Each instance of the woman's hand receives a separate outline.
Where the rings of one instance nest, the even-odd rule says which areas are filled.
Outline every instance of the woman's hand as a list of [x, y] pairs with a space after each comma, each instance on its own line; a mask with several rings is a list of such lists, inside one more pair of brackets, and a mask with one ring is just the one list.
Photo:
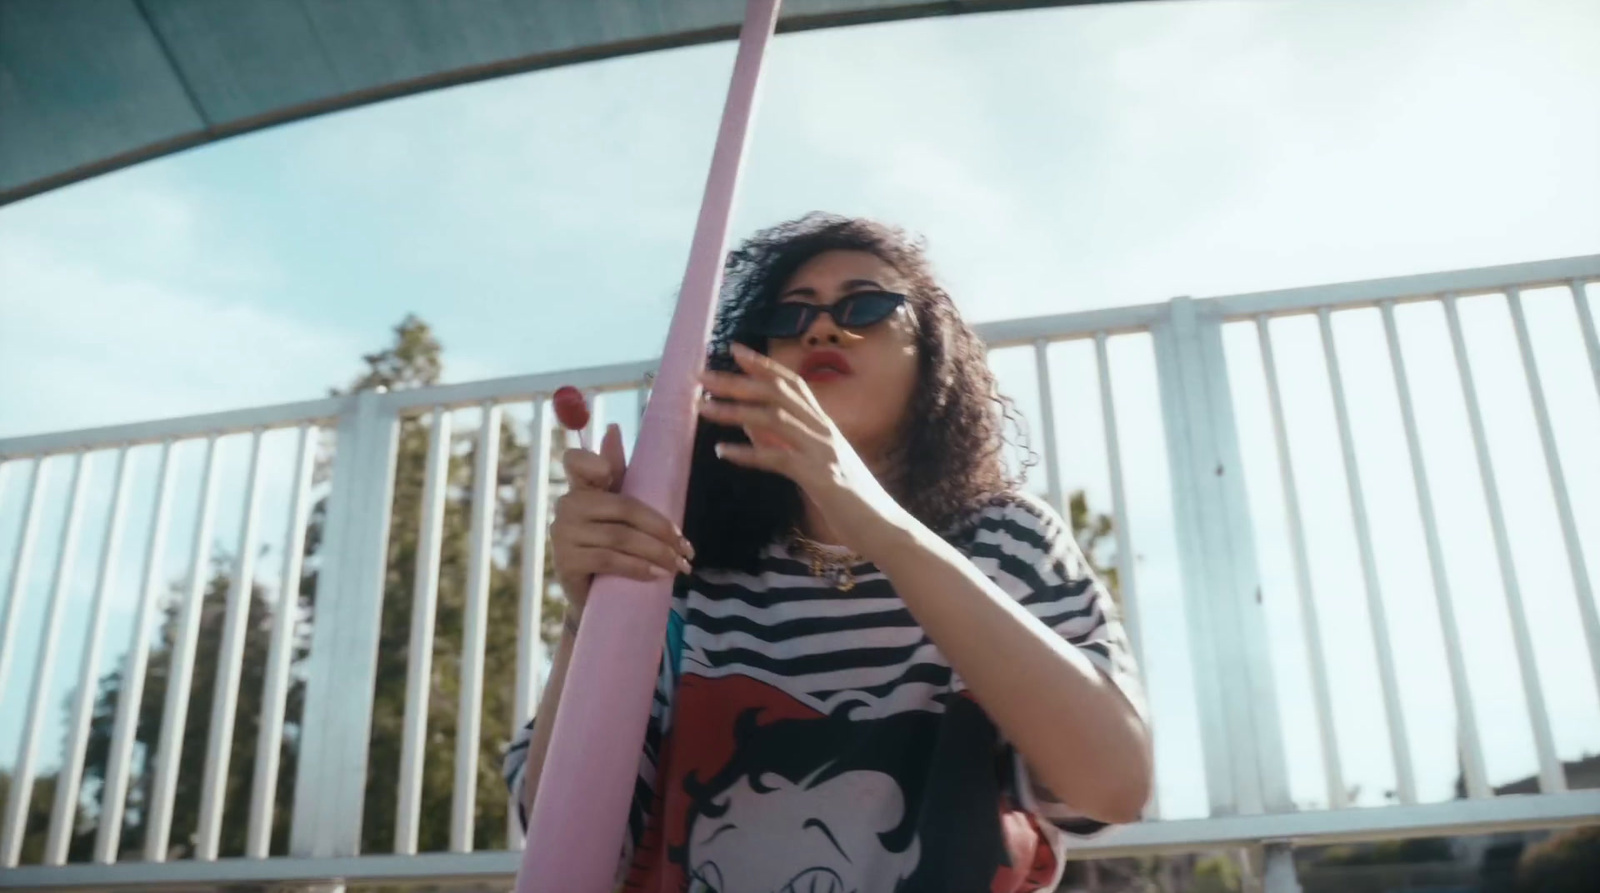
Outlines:
[[821, 408], [805, 381], [795, 372], [752, 349], [735, 344], [732, 355], [746, 375], [716, 372], [704, 372], [701, 380], [707, 394], [720, 399], [703, 401], [700, 413], [712, 422], [745, 429], [751, 444], [720, 443], [717, 454], [736, 465], [781, 474], [797, 484], [841, 543], [872, 561], [885, 533], [904, 527], [910, 518], [888, 493]]
[[676, 525], [638, 500], [619, 493], [625, 465], [619, 427], [610, 425], [598, 453], [575, 449], [567, 450], [562, 459], [570, 488], [556, 503], [550, 538], [556, 572], [568, 601], [571, 617], [581, 615], [594, 575], [611, 574], [641, 580], [662, 579], [689, 572], [693, 550]]

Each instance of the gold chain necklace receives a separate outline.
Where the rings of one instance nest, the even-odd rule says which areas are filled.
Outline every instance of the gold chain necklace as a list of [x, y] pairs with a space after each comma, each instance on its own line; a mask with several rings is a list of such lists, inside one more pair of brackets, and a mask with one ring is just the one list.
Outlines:
[[852, 568], [865, 559], [851, 551], [840, 552], [829, 549], [804, 535], [796, 528], [790, 531], [790, 545], [803, 554], [809, 561], [812, 575], [825, 581], [841, 592], [847, 592], [854, 588], [856, 581]]

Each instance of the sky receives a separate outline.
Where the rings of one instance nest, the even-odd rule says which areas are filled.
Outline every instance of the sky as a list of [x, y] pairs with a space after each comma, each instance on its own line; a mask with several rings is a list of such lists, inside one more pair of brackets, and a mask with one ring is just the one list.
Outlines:
[[[1193, 0], [962, 16], [780, 36], [774, 44], [735, 219], [736, 236], [814, 209], [879, 217], [925, 235], [941, 278], [973, 321], [1600, 253], [1600, 7], [1589, 0]], [[0, 208], [0, 381], [0, 437], [312, 398], [348, 381], [404, 314], [420, 314], [443, 341], [449, 382], [650, 358], [657, 352], [687, 250], [733, 50], [716, 44], [532, 73], [345, 111], [179, 153]], [[1376, 313], [1334, 317], [1380, 581], [1423, 800], [1447, 799], [1455, 777], [1454, 712], [1404, 441]], [[1558, 750], [1566, 760], [1600, 751], [1600, 713], [1546, 471], [1503, 298], [1465, 299], [1461, 308]], [[1398, 313], [1492, 782], [1525, 777], [1536, 767], [1494, 551], [1452, 359], [1436, 305]], [[1393, 787], [1367, 605], [1314, 318], [1273, 324], [1346, 777], [1371, 804]], [[1205, 800], [1164, 448], [1148, 338], [1114, 339], [1112, 357], [1158, 748], [1160, 799], [1167, 815], [1201, 815]], [[1225, 337], [1294, 797], [1307, 805], [1326, 799], [1270, 423], [1253, 328], [1234, 325]], [[1523, 296], [1590, 576], [1600, 573], [1600, 466], [1600, 410], [1569, 294], [1557, 289]], [[1064, 476], [1103, 511], [1111, 504], [1092, 350], [1082, 342], [1051, 348]], [[57, 459], [0, 710], [0, 766], [16, 754], [45, 618], [68, 471]], [[51, 682], [58, 703], [74, 686], [109, 494], [110, 456], [93, 456], [86, 514]], [[128, 536], [114, 557], [104, 668], [128, 647], [152, 486], [152, 451], [135, 451]], [[291, 434], [268, 435], [261, 577], [274, 584]], [[185, 447], [163, 568], [179, 579], [190, 559], [199, 446]], [[246, 443], [226, 439], [215, 541], [230, 549], [236, 535]], [[28, 473], [0, 466], [0, 580], [9, 576]], [[1036, 384], [1025, 351], [994, 355], [1003, 385], [1038, 424]], [[41, 733], [44, 766], [53, 765], [62, 731], [52, 710]]]

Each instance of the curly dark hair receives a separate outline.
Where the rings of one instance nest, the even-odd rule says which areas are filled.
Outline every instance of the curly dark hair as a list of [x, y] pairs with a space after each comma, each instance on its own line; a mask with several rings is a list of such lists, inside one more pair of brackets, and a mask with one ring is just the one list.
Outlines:
[[[1025, 430], [1009, 399], [1000, 395], [981, 340], [960, 316], [950, 295], [936, 281], [922, 242], [893, 227], [869, 220], [815, 212], [758, 232], [729, 254], [708, 364], [712, 368], [737, 371], [728, 350], [736, 342], [767, 353], [767, 339], [754, 333], [758, 322], [789, 279], [812, 257], [834, 250], [866, 251], [889, 263], [907, 280], [918, 350], [917, 381], [895, 458], [896, 477], [883, 483], [898, 502], [932, 530], [949, 533], [977, 509], [1015, 490], [1017, 482], [1007, 475], [1002, 459], [1008, 422], [1025, 444]], [[748, 442], [742, 430], [701, 421], [697, 430], [685, 516], [685, 533], [694, 545], [699, 566], [754, 570], [762, 550], [799, 522], [803, 506], [797, 486], [779, 475], [737, 467], [714, 456], [718, 441]]]

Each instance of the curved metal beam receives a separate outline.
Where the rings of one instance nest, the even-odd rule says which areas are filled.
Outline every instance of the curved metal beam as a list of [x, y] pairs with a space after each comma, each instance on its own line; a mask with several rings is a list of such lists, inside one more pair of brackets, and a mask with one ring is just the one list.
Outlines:
[[[441, 88], [554, 67], [734, 39], [738, 32], [738, 15], [701, 27], [669, 22], [642, 37], [588, 43], [485, 60], [355, 88], [340, 86], [338, 44], [329, 45], [317, 29], [317, 11], [331, 9], [313, 0], [304, 5], [307, 56], [326, 67], [326, 92], [315, 91], [260, 112], [230, 117], [213, 107], [206, 96], [233, 96], [261, 85], [235, 83], [224, 70], [213, 84], [183, 60], [197, 26], [191, 10], [172, 0], [127, 0], [127, 5], [73, 6], [74, 22], [59, 33], [39, 22], [61, 10], [52, 0], [11, 0], [0, 11], [0, 70], [16, 87], [0, 97], [0, 133], [0, 206], [121, 168], [219, 140], [310, 117]], [[28, 172], [46, 152], [59, 156], [68, 133], [46, 133], [54, 110], [58, 120], [95, 116], [87, 128], [108, 132], [140, 125], [128, 102], [107, 101], [104, 86], [76, 81], [86, 75], [81, 69], [53, 68], [39, 54], [46, 45], [57, 66], [64, 58], [104, 56], [92, 39], [112, 34], [129, 59], [108, 62], [99, 75], [122, 83], [111, 88], [166, 105], [169, 113], [194, 124], [155, 138], [135, 139], [125, 148], [45, 173]], [[1128, 0], [905, 0], [797, 0], [779, 23], [778, 32], [793, 32], [939, 16], [1112, 2]], [[556, 22], [567, 29], [590, 31], [603, 29], [605, 4], [583, 5], [585, 20]], [[292, 72], [301, 59], [280, 59], [286, 93], [324, 75]], [[416, 33], [387, 33], [398, 55], [417, 53]], [[447, 38], [428, 34], [425, 48], [444, 52]], [[82, 16], [91, 12], [108, 20], [104, 29], [84, 24]], [[42, 114], [45, 126], [28, 128], [25, 120]], [[218, 46], [197, 46], [198, 54], [223, 52]], [[76, 102], [82, 107], [49, 109], [52, 104]], [[369, 47], [366, 52], [384, 56], [384, 46]], [[386, 32], [379, 30], [367, 40], [383, 40]], [[28, 143], [21, 134], [35, 131]], [[75, 55], [71, 43], [82, 40]], [[691, 18], [685, 6], [680, 19]]]

